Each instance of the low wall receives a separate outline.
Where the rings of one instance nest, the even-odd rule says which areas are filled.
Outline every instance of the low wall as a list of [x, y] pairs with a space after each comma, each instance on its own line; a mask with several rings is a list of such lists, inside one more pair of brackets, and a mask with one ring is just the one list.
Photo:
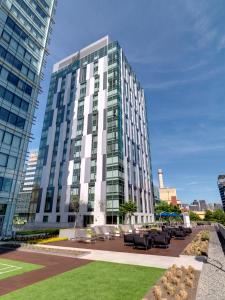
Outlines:
[[[210, 236], [208, 254], [208, 259], [206, 263], [204, 263], [199, 282], [198, 287], [197, 293], [196, 300], [220, 300], [224, 299], [225, 291], [225, 273], [223, 270], [225, 267], [225, 258], [221, 244], [216, 231], [211, 231]], [[220, 227], [223, 231], [224, 227]]]
[[60, 229], [59, 233], [59, 237], [61, 238], [65, 238], [63, 237], [70, 239], [74, 239], [75, 237], [75, 230], [71, 228], [72, 229]]
[[225, 226], [224, 226], [221, 224], [217, 224], [218, 229], [224, 240], [225, 240]]

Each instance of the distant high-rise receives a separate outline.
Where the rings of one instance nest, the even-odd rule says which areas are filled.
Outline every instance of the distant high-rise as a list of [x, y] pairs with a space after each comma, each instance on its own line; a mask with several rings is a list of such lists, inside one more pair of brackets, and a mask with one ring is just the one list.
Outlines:
[[21, 179], [24, 166], [28, 143], [31, 137], [31, 128], [34, 121], [34, 113], [37, 106], [37, 97], [40, 90], [40, 80], [43, 78], [42, 69], [52, 26], [56, 0], [2, 0], [0, 2], [0, 236], [6, 236], [11, 234], [12, 222]]
[[38, 152], [37, 150], [33, 150], [31, 151], [30, 152], [29, 157], [27, 162], [25, 168], [18, 198], [16, 205], [15, 215], [17, 215], [27, 221], [30, 219], [34, 218], [35, 215], [29, 215], [29, 211], [32, 211], [30, 207], [31, 198], [34, 181], [35, 174], [37, 162]]
[[107, 36], [75, 53], [54, 65], [50, 86], [40, 145], [37, 170], [37, 175], [32, 201], [37, 203], [36, 225], [43, 223], [47, 226], [68, 226], [74, 222], [73, 203], [77, 202], [79, 209], [77, 224], [84, 226], [88, 224], [109, 224], [121, 222], [121, 216], [119, 212], [120, 205], [126, 201], [131, 200], [137, 204], [137, 210], [132, 221], [138, 223], [153, 221], [153, 197], [150, 153], [149, 148], [148, 128], [144, 91], [129, 64], [121, 47], [116, 41], [111, 41]]
[[200, 211], [201, 209], [200, 208], [200, 204], [198, 200], [194, 200], [192, 204], [195, 208], [196, 211]]
[[203, 211], [207, 210], [207, 205], [206, 200], [199, 200], [199, 202], [200, 210]]
[[223, 209], [225, 212], [225, 175], [220, 175], [218, 176], [218, 180], [217, 182], [221, 198]]
[[214, 203], [214, 210], [216, 210], [221, 209], [219, 210], [223, 209], [223, 207], [221, 203]]

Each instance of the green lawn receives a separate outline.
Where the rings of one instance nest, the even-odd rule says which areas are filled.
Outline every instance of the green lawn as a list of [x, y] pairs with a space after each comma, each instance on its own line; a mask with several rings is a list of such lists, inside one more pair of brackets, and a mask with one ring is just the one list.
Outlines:
[[11, 293], [1, 297], [1, 300], [19, 300], [30, 299], [32, 294], [32, 300], [44, 300], [48, 299], [61, 300], [77, 300], [75, 299], [84, 300], [140, 300], [154, 283], [160, 278], [164, 271], [163, 269], [145, 267], [128, 265], [103, 262], [94, 262], [72, 270], [63, 274], [55, 276], [43, 281]]
[[4, 259], [0, 259], [0, 280], [5, 278], [13, 276], [27, 272], [37, 269], [41, 268], [42, 266], [34, 264], [25, 263], [20, 261]]

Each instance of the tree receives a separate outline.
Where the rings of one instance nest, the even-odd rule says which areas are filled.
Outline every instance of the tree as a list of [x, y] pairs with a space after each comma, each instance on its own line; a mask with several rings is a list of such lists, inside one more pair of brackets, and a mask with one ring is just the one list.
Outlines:
[[192, 211], [190, 211], [189, 214], [190, 220], [193, 221], [199, 221], [202, 219], [198, 216], [200, 215], [198, 215]]
[[213, 212], [209, 210], [206, 210], [205, 215], [205, 216], [204, 220], [207, 221], [213, 221]]
[[163, 212], [170, 212], [179, 213], [177, 214], [181, 213], [181, 212], [180, 208], [176, 205], [169, 204], [165, 201], [160, 201], [159, 204], [156, 204], [155, 209], [155, 213], [158, 213], [159, 214]]
[[77, 215], [79, 212], [79, 199], [78, 195], [71, 195], [70, 206], [70, 210], [74, 212], [75, 219], [74, 222], [74, 228], [76, 228], [77, 222]]
[[217, 221], [217, 222], [223, 224], [224, 226], [225, 222], [225, 214], [223, 210], [219, 209], [217, 211], [216, 209], [213, 213], [213, 219]]
[[120, 206], [120, 213], [127, 216], [129, 220], [129, 224], [131, 224], [131, 218], [137, 210], [137, 207], [135, 203], [131, 200], [128, 200], [130, 201], [126, 202]]
[[223, 210], [218, 209], [213, 212], [209, 210], [206, 210], [206, 212], [204, 220], [207, 221], [214, 221], [222, 224], [225, 225], [225, 214]]

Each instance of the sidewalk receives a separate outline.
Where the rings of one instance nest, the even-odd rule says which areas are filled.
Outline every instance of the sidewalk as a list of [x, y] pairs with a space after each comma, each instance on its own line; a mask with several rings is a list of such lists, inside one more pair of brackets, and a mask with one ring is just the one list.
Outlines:
[[121, 252], [109, 251], [96, 250], [92, 249], [88, 249], [82, 248], [65, 247], [52, 245], [38, 245], [39, 249], [47, 248], [63, 250], [71, 250], [84, 251], [84, 254], [80, 255], [79, 258], [82, 259], [111, 262], [118, 263], [136, 265], [152, 267], [164, 268], [166, 269], [170, 267], [174, 264], [178, 266], [187, 266], [191, 265], [197, 270], [201, 271], [203, 264], [202, 262], [196, 260], [194, 256], [181, 255], [178, 257], [151, 255]]

